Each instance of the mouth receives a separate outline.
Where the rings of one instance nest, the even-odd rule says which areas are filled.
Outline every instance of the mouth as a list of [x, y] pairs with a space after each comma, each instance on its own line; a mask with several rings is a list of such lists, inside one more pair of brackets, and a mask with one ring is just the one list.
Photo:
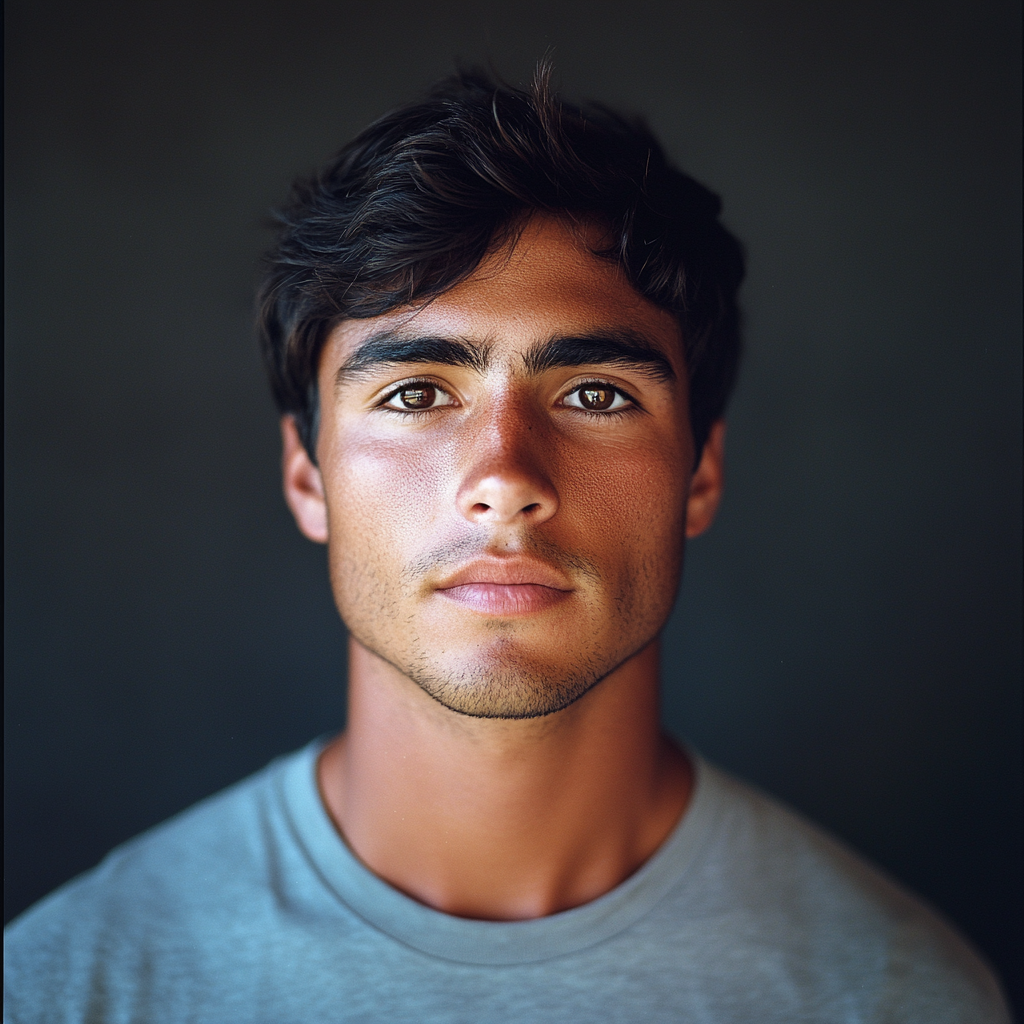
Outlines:
[[567, 599], [574, 589], [569, 581], [558, 571], [543, 563], [515, 558], [478, 560], [464, 567], [436, 587], [436, 592], [445, 599], [453, 601], [472, 611], [490, 615], [508, 616], [534, 613], [551, 607]]

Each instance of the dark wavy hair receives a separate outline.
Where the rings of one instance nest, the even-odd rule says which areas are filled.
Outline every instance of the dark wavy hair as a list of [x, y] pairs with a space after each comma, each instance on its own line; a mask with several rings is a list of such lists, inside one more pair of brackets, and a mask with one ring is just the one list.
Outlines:
[[437, 84], [423, 101], [400, 107], [371, 124], [311, 179], [296, 181], [289, 204], [276, 214], [280, 230], [258, 296], [258, 330], [274, 396], [280, 411], [293, 416], [304, 445], [314, 461], [318, 419], [317, 367], [325, 338], [339, 321], [371, 317], [439, 295], [471, 275], [485, 256], [510, 241], [532, 213], [540, 212], [603, 228], [607, 243], [595, 255], [618, 264], [637, 291], [678, 318], [685, 347], [692, 427], [698, 458], [713, 422], [721, 416], [737, 374], [741, 346], [736, 293], [745, 273], [741, 244], [720, 222], [721, 199], [692, 178], [670, 166], [659, 143], [642, 121], [624, 118], [602, 106], [572, 106], [552, 93], [549, 68], [542, 63], [529, 90], [512, 88], [479, 71], [462, 72]]

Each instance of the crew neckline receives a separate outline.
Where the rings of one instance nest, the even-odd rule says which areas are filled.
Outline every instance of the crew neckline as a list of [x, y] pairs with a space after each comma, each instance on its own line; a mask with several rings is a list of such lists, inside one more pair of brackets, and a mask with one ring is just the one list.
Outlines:
[[364, 921], [394, 939], [425, 954], [450, 961], [476, 965], [513, 965], [546, 960], [573, 953], [604, 941], [634, 924], [661, 902], [671, 889], [682, 882], [712, 831], [720, 803], [715, 796], [718, 786], [717, 772], [690, 748], [686, 749], [694, 768], [694, 787], [688, 807], [666, 840], [635, 873], [603, 896], [580, 906], [545, 917], [522, 921], [498, 922], [459, 918], [421, 904], [373, 874], [350, 850], [328, 815], [316, 783], [316, 761], [326, 741], [320, 738], [296, 753], [283, 765], [279, 793], [286, 815], [303, 850], [331, 892]]

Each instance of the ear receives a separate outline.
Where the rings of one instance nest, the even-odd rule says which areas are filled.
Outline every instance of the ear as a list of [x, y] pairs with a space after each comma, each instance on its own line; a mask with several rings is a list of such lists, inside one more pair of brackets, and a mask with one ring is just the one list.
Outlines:
[[328, 527], [327, 510], [323, 481], [320, 471], [310, 458], [300, 438], [294, 418], [290, 414], [281, 418], [283, 449], [282, 463], [284, 496], [301, 532], [310, 540], [320, 543], [326, 543], [328, 539]]
[[691, 480], [686, 511], [686, 538], [693, 538], [707, 530], [713, 522], [722, 497], [724, 485], [724, 450], [725, 422], [720, 420], [712, 425], [699, 462]]

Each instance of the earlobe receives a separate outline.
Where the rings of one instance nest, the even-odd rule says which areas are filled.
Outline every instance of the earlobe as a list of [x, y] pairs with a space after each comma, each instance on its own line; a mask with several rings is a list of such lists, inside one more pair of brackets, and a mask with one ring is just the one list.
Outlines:
[[686, 511], [686, 538], [693, 538], [707, 530], [714, 520], [724, 490], [724, 450], [725, 422], [720, 420], [712, 425], [699, 462], [691, 479]]
[[281, 428], [283, 447], [282, 464], [284, 496], [300, 530], [309, 539], [320, 544], [328, 541], [328, 526], [325, 494], [321, 472], [310, 458], [300, 438], [294, 417], [286, 415], [281, 418]]

